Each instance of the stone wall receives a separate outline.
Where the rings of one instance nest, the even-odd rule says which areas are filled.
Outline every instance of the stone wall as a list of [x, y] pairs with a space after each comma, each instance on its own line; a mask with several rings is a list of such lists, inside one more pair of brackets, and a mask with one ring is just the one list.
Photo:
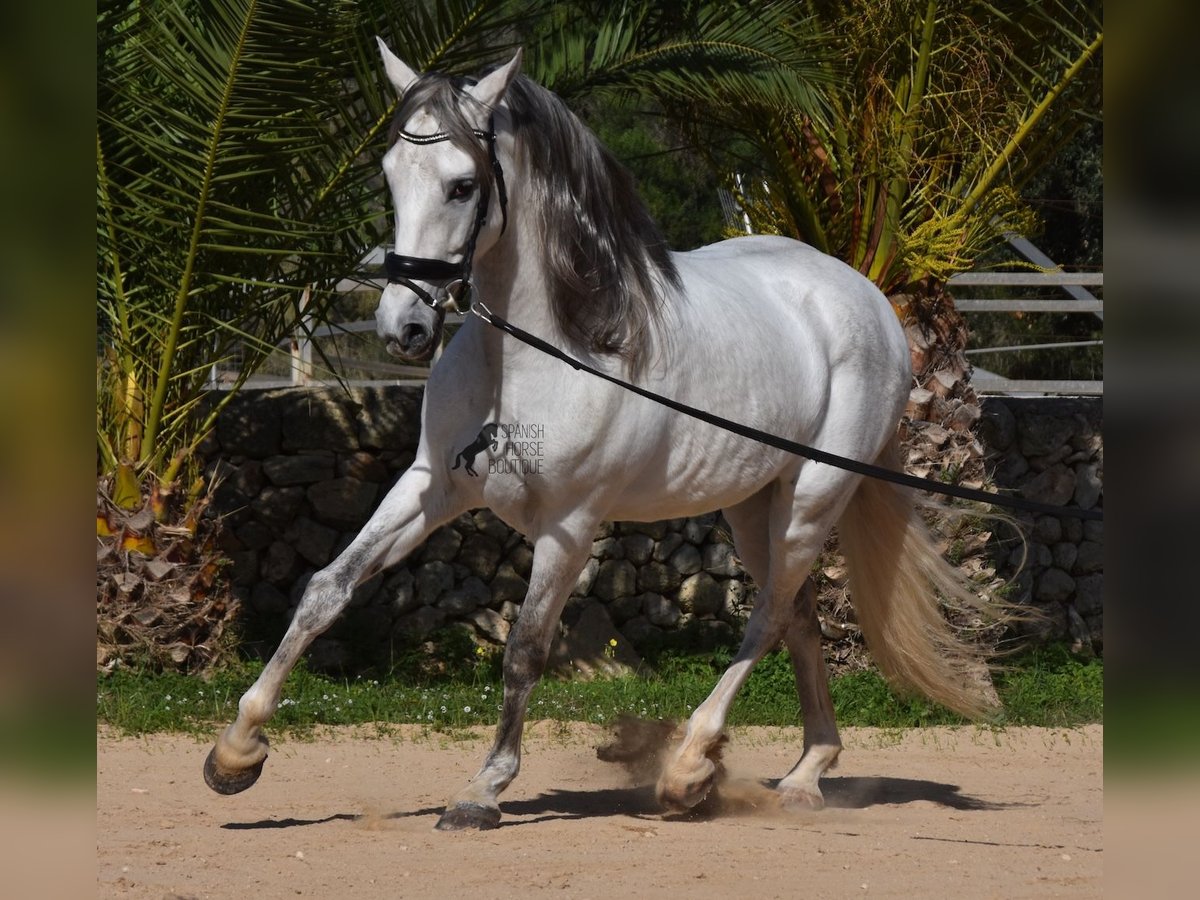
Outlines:
[[[1103, 406], [1100, 398], [989, 398], [984, 401], [976, 435], [987, 450], [988, 465], [997, 486], [1034, 501], [1092, 509], [1103, 508]], [[1038, 611], [1043, 617], [1029, 622], [1026, 628], [1043, 639], [1069, 639], [1077, 651], [1103, 651], [1103, 522], [1022, 513], [1013, 515], [1026, 541], [1010, 539], [998, 542], [998, 573], [1012, 579], [1008, 599]]]
[[[225, 519], [224, 542], [233, 589], [267, 634], [278, 634], [289, 621], [310, 577], [346, 546], [414, 457], [419, 431], [420, 388], [382, 387], [351, 390], [295, 389], [241, 393], [232, 400], [204, 450], [210, 473], [220, 477], [211, 510]], [[664, 522], [604, 524], [563, 615], [564, 624], [598, 645], [610, 635], [621, 636], [621, 660], [634, 661], [624, 650], [682, 630], [713, 640], [736, 638], [752, 601], [753, 588], [740, 569], [722, 518], [712, 515]], [[407, 561], [359, 586], [349, 609], [311, 652], [317, 668], [336, 668], [364, 655], [385, 658], [395, 644], [411, 644], [450, 622], [467, 625], [479, 641], [503, 644], [524, 597], [532, 561], [531, 545], [485, 509], [466, 513], [433, 534]], [[1049, 502], [1072, 501], [1088, 508], [1102, 503], [1102, 455], [1099, 402], [988, 399], [977, 430], [1000, 485]], [[1015, 571], [1020, 547], [997, 542], [999, 572], [1013, 577], [1012, 599], [1031, 604], [1046, 614], [1037, 626], [1041, 637], [1066, 636], [1099, 648], [1102, 634], [1102, 529], [1095, 524], [1051, 517], [1025, 517], [1030, 553], [1024, 570]]]

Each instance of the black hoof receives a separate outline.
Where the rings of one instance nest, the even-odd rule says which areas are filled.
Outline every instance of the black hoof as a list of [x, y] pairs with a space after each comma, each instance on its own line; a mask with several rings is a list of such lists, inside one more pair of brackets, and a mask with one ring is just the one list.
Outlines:
[[489, 830], [498, 828], [501, 816], [498, 808], [481, 806], [477, 804], [460, 804], [449, 808], [442, 814], [435, 826], [436, 830], [449, 831], [474, 830]]
[[203, 771], [206, 784], [217, 793], [225, 795], [230, 795], [242, 792], [254, 784], [260, 776], [265, 762], [265, 758], [249, 768], [241, 771], [228, 773], [218, 768], [215, 759], [215, 747], [208, 755], [204, 764]]

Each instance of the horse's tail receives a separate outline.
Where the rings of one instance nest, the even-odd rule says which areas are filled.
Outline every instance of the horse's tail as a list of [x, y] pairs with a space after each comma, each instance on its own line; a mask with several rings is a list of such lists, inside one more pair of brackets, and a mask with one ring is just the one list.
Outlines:
[[458, 469], [462, 463], [463, 459], [463, 454], [459, 453], [456, 457], [454, 463], [452, 467], [452, 471]]
[[[846, 558], [851, 599], [871, 655], [886, 679], [897, 689], [917, 692], [969, 718], [982, 718], [999, 706], [982, 652], [956, 636], [942, 615], [938, 594], [948, 603], [978, 609], [984, 604], [967, 589], [959, 573], [943, 559], [915, 507], [911, 492], [877, 479], [864, 478], [838, 524], [839, 541]], [[898, 470], [898, 445], [894, 439], [876, 463]]]

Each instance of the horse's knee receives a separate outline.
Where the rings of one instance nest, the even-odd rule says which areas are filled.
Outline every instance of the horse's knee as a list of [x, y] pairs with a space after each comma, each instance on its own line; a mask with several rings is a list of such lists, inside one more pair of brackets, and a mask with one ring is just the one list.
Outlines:
[[293, 626], [308, 634], [319, 634], [329, 627], [348, 603], [353, 590], [353, 584], [325, 570], [314, 574], [305, 589], [293, 620]]
[[529, 627], [523, 627], [519, 619], [506, 645], [503, 664], [506, 683], [520, 684], [536, 682], [543, 674], [549, 658], [549, 642], [541, 640], [539, 635], [530, 633]]

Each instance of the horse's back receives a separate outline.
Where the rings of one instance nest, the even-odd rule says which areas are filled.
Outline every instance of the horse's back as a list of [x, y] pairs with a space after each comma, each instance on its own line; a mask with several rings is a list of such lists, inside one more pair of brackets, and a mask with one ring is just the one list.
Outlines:
[[[801, 241], [777, 235], [755, 235], [728, 239], [674, 256], [686, 279], [689, 274], [708, 280], [728, 281], [744, 289], [748, 284], [765, 283], [789, 289], [777, 296], [789, 307], [795, 309], [801, 299], [830, 297], [874, 315], [888, 308], [887, 300], [872, 282], [848, 264]], [[772, 290], [768, 296], [776, 296]]]
[[856, 374], [882, 388], [892, 381], [906, 395], [910, 373], [907, 343], [891, 304], [870, 280], [842, 261], [797, 240], [780, 236], [758, 235], [730, 239], [674, 256], [684, 285], [688, 318], [728, 334], [747, 333], [784, 367], [797, 366], [806, 380], [818, 380], [816, 368], [854, 379]]

